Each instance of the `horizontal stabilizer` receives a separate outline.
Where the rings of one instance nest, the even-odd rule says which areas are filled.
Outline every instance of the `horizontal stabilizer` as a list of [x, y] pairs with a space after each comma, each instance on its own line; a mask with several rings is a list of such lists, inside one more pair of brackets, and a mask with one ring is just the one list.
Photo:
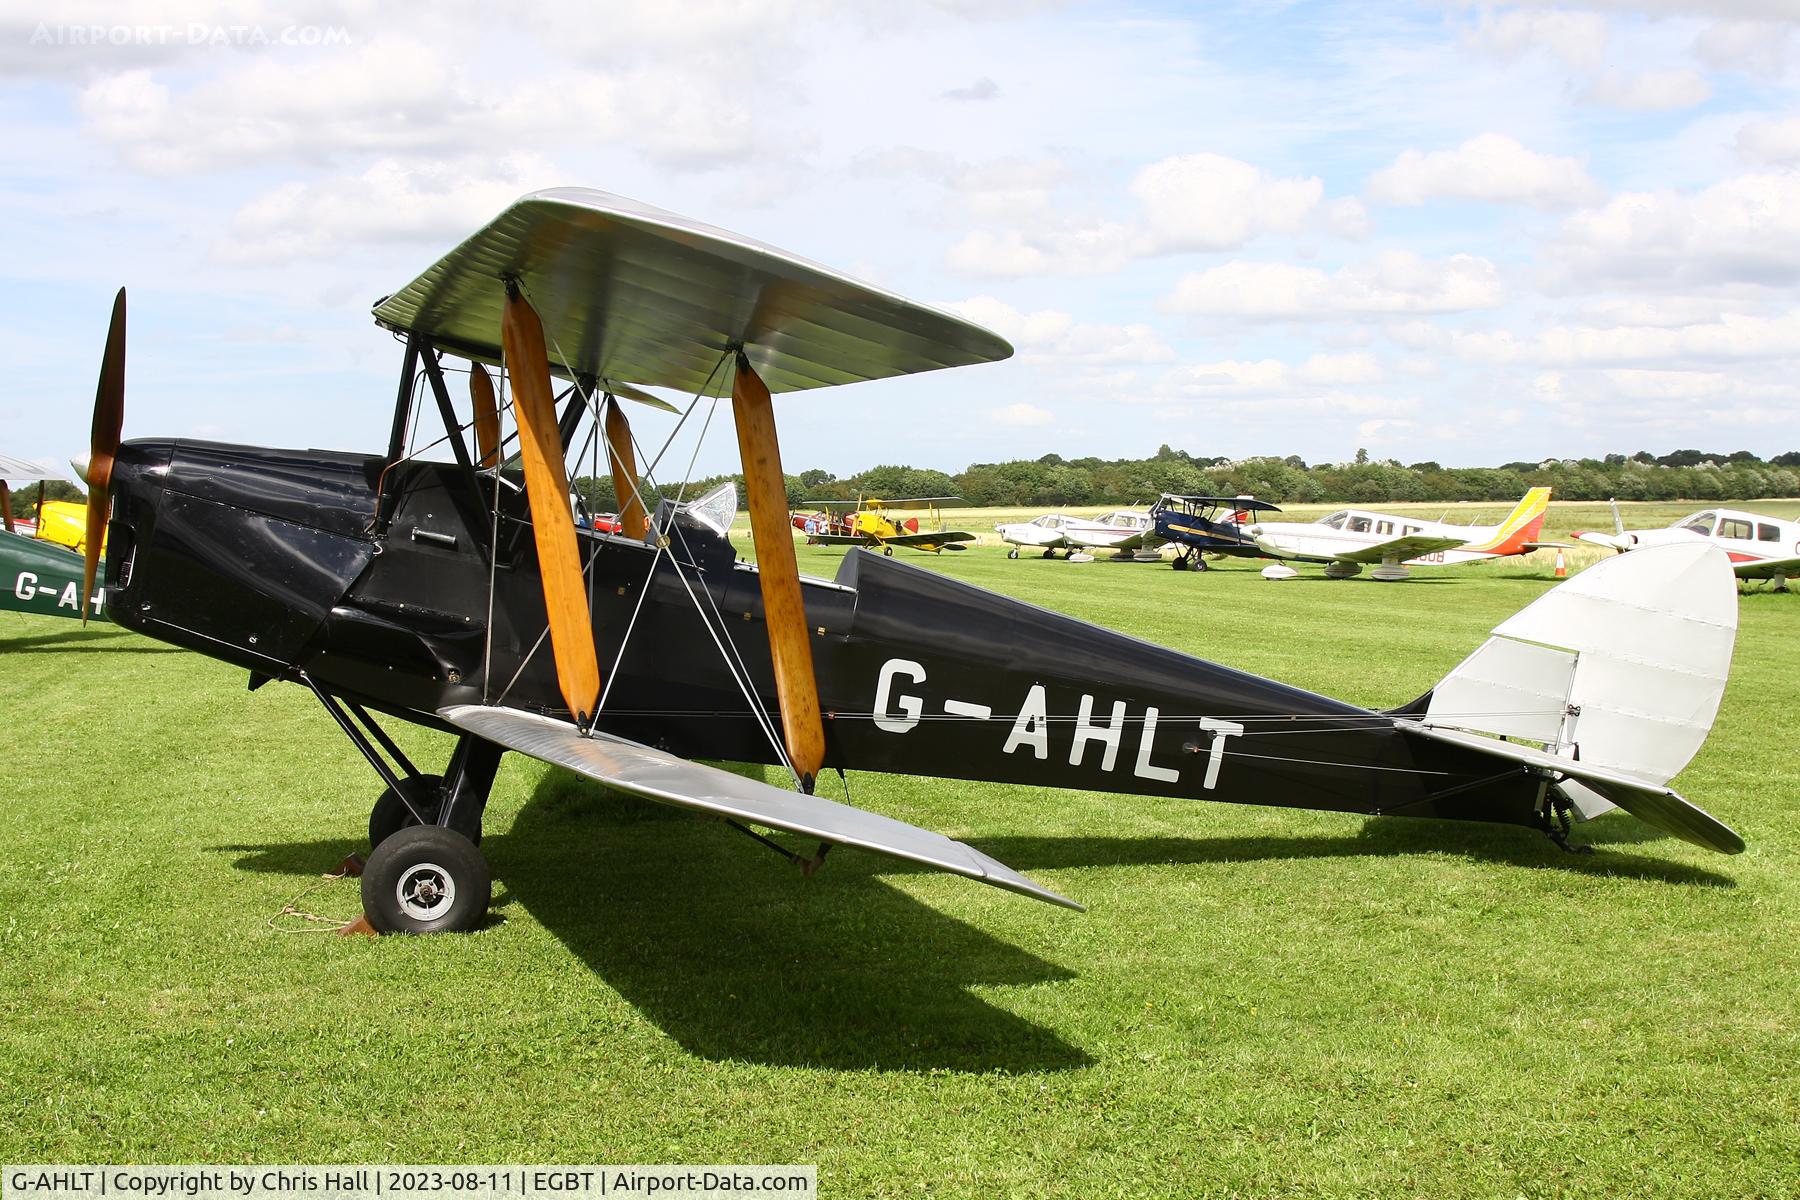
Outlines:
[[838, 844], [854, 846], [964, 876], [1079, 911], [1084, 907], [1046, 888], [965, 844], [890, 818], [819, 797], [782, 789], [601, 732], [583, 737], [571, 723], [505, 707], [453, 706], [438, 711], [438, 716], [466, 732], [635, 795]]
[[1660, 786], [1618, 770], [1592, 765], [1531, 747], [1452, 729], [1435, 727], [1400, 719], [1396, 727], [1421, 737], [1458, 746], [1572, 778], [1610, 802], [1654, 826], [1701, 847], [1729, 854], [1741, 853], [1746, 844], [1737, 833], [1666, 786]]

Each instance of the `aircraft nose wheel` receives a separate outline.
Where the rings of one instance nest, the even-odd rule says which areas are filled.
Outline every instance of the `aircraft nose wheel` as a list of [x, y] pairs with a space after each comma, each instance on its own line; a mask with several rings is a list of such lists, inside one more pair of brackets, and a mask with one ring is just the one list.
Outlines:
[[463, 932], [476, 928], [487, 913], [491, 897], [491, 873], [485, 859], [467, 838], [453, 830], [435, 826], [414, 825], [401, 829], [384, 840], [369, 857], [360, 882], [365, 915], [372, 926], [383, 933]]
[[1019, 551], [1017, 547], [1013, 547], [1008, 553], [1007, 558], [1015, 560], [1019, 558]]

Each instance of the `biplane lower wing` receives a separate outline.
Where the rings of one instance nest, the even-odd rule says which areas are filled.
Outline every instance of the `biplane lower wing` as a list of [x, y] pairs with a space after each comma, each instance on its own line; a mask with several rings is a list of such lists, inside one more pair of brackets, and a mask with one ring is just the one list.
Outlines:
[[515, 709], [473, 705], [442, 708], [437, 715], [463, 731], [638, 796], [914, 862], [1080, 911], [1084, 908], [965, 844], [897, 820], [822, 798], [776, 787], [601, 732], [583, 737], [571, 723]]
[[916, 533], [908, 533], [881, 537], [880, 541], [884, 544], [904, 546], [938, 545], [947, 545], [975, 540], [974, 534], [962, 531], [924, 531]]

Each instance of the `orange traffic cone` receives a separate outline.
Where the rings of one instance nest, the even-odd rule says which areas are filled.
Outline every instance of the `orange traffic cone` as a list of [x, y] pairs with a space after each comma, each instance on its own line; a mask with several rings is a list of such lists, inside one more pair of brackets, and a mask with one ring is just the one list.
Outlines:
[[1554, 566], [1554, 574], [1556, 578], [1565, 578], [1567, 575], [1567, 570], [1565, 558], [1562, 548], [1559, 547], [1556, 551]]

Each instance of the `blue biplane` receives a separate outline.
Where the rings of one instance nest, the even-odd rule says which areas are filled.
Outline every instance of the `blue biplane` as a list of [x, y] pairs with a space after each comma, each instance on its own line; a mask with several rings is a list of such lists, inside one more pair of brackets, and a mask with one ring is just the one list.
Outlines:
[[1163, 541], [1177, 545], [1182, 553], [1172, 563], [1175, 570], [1207, 570], [1203, 554], [1257, 557], [1264, 553], [1245, 531], [1255, 512], [1280, 512], [1278, 506], [1246, 496], [1220, 497], [1163, 493], [1151, 509], [1156, 536]]

